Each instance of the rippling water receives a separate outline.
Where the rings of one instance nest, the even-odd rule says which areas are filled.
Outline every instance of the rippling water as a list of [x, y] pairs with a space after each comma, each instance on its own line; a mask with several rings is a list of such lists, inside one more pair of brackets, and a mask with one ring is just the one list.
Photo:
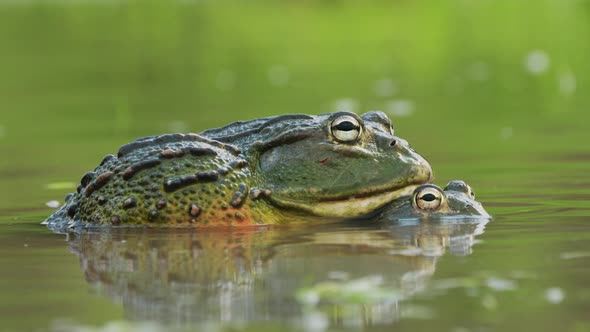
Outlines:
[[[99, 329], [194, 328], [282, 329], [323, 331], [332, 329], [385, 328], [389, 326], [412, 330], [417, 328], [456, 331], [489, 329], [515, 330], [522, 328], [584, 330], [588, 328], [587, 313], [590, 306], [589, 270], [590, 210], [585, 178], [589, 157], [574, 155], [566, 174], [544, 167], [526, 174], [498, 169], [478, 177], [479, 198], [494, 217], [492, 221], [442, 223], [430, 221], [407, 223], [342, 222], [318, 226], [249, 230], [194, 232], [141, 230], [71, 235], [53, 234], [38, 224], [40, 217], [2, 217], [0, 251], [2, 301], [1, 306], [5, 330], [38, 328], [61, 331], [93, 326]], [[23, 321], [22, 313], [32, 316]], [[560, 165], [567, 158], [560, 155]]]
[[[590, 331], [590, 200], [588, 116], [588, 28], [590, 12], [586, 1], [538, 1], [534, 7], [526, 2], [455, 1], [439, 2], [356, 2], [176, 1], [111, 1], [100, 4], [94, 1], [0, 1], [0, 285], [0, 331], [242, 330], [263, 331], [403, 330], [412, 331]], [[361, 112], [382, 108], [393, 118], [396, 132], [432, 163], [439, 186], [455, 178], [467, 181], [494, 220], [488, 222], [389, 224], [367, 221], [241, 231], [173, 232], [137, 231], [72, 235], [54, 234], [40, 224], [63, 199], [72, 186], [106, 154], [137, 137], [169, 132], [196, 132], [237, 120], [288, 113], [321, 113], [343, 108]]]

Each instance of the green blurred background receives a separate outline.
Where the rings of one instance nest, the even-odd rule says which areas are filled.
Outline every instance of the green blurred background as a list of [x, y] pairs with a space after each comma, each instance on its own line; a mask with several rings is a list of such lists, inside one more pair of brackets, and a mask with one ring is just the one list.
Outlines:
[[75, 153], [81, 158], [100, 158], [90, 144], [109, 149], [137, 136], [176, 131], [198, 131], [240, 119], [296, 112], [315, 114], [345, 107], [360, 112], [376, 109], [385, 110], [395, 120], [398, 133], [412, 142], [426, 155], [453, 151], [455, 143], [469, 141], [469, 147], [478, 150], [489, 149], [510, 137], [510, 145], [528, 146], [526, 131], [542, 129], [550, 136], [562, 129], [562, 122], [574, 131], [587, 117], [590, 46], [590, 2], [554, 0], [520, 1], [207, 1], [144, 1], [0, 1], [0, 100], [3, 149], [31, 154], [29, 161], [39, 165], [37, 153], [51, 156], [42, 161], [46, 168], [60, 163], [64, 154]]
[[[197, 132], [238, 120], [289, 113], [315, 114], [344, 109], [355, 111], [383, 110], [393, 119], [396, 132], [431, 162], [440, 185], [453, 178], [463, 178], [475, 187], [479, 197], [494, 216], [511, 215], [509, 223], [496, 222], [485, 235], [492, 245], [480, 247], [480, 261], [472, 259], [469, 267], [510, 271], [537, 258], [540, 246], [549, 245], [551, 238], [565, 248], [576, 234], [587, 246], [586, 229], [569, 228], [569, 233], [557, 234], [560, 224], [534, 218], [571, 217], [588, 218], [587, 168], [590, 157], [588, 128], [590, 97], [590, 0], [478, 0], [318, 1], [210, 0], [76, 1], [0, 0], [0, 225], [41, 221], [53, 211], [44, 204], [50, 200], [61, 200], [83, 173], [95, 167], [105, 154], [115, 152], [119, 146], [138, 137], [171, 132]], [[10, 314], [8, 326], [44, 327], [63, 311], [70, 311], [82, 321], [94, 323], [122, 315], [120, 307], [98, 310], [110, 306], [109, 300], [87, 294], [75, 257], [63, 256], [64, 242], [47, 242], [45, 228], [27, 232], [6, 228], [0, 234], [4, 248], [0, 288], [8, 300], [0, 301], [0, 309]], [[569, 274], [550, 274], [538, 289], [553, 282], [578, 290], [589, 272], [569, 269]], [[510, 305], [505, 312], [483, 313], [491, 322], [511, 318], [515, 328], [521, 320]], [[582, 303], [590, 298], [587, 291], [573, 310], [561, 306], [560, 317], [584, 318]], [[464, 261], [452, 261], [441, 273], [453, 276], [465, 270]], [[18, 251], [24, 239], [37, 239], [40, 248], [29, 254]], [[530, 294], [538, 288], [519, 290], [521, 308]], [[565, 271], [560, 267], [534, 267], [538, 273]], [[526, 233], [525, 223], [553, 235]], [[517, 250], [520, 254], [507, 260], [496, 255], [498, 246], [507, 256]], [[22, 322], [19, 313], [44, 311]], [[439, 307], [450, 308], [453, 298], [438, 301]], [[560, 321], [539, 320], [537, 326], [543, 328]], [[96, 311], [90, 312], [77, 308], [81, 300]], [[37, 303], [44, 295], [60, 298]], [[529, 324], [538, 312], [529, 309]], [[26, 267], [8, 272], [7, 265]], [[465, 304], [458, 311], [477, 310]], [[74, 290], [64, 297], [64, 289]]]
[[572, 0], [503, 1], [471, 0], [433, 1], [105, 1], [0, 1], [0, 143], [2, 180], [13, 190], [21, 184], [12, 175], [16, 156], [20, 166], [17, 170], [47, 182], [63, 181], [92, 167], [105, 155], [133, 138], [167, 132], [196, 132], [237, 120], [288, 113], [322, 113], [344, 108], [361, 113], [378, 108], [392, 116], [398, 135], [409, 140], [416, 150], [428, 158], [443, 179], [463, 176], [446, 170], [444, 161], [489, 156], [563, 149], [565, 132], [573, 150], [587, 150], [588, 90], [590, 75], [590, 1]]

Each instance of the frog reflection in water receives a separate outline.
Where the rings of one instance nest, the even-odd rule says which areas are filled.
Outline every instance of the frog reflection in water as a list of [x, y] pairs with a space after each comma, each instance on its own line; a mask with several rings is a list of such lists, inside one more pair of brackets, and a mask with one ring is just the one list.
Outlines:
[[[309, 310], [296, 300], [296, 295], [303, 289], [329, 281], [344, 282], [376, 276], [381, 277], [380, 288], [400, 290], [395, 294], [369, 302], [333, 303], [328, 299], [320, 298], [320, 306], [314, 308], [329, 316], [332, 325], [341, 325], [356, 319], [364, 324], [390, 323], [398, 318], [404, 300], [425, 289], [436, 268], [440, 257], [446, 252], [456, 255], [470, 255], [475, 236], [481, 234], [488, 219], [482, 218], [439, 223], [434, 222], [400, 223], [393, 222], [371, 223], [356, 221], [311, 227], [255, 229], [234, 229], [230, 231], [179, 231], [116, 229], [109, 232], [73, 234], [68, 242], [70, 250], [78, 256], [87, 281], [118, 303], [122, 303], [128, 319], [197, 324], [232, 322], [272, 321], [304, 324], [308, 319]], [[367, 310], [384, 313], [367, 319]], [[346, 312], [347, 317], [332, 317]]]
[[205, 131], [199, 134], [173, 134], [143, 138], [121, 147], [117, 155], [107, 155], [95, 170], [83, 176], [77, 192], [67, 196], [65, 204], [44, 222], [51, 228], [60, 231], [106, 225], [124, 226], [141, 225], [172, 227], [221, 227], [295, 222], [301, 218], [283, 218], [287, 216], [313, 215], [327, 217], [356, 217], [370, 214], [396, 198], [407, 195], [419, 185], [429, 182], [432, 174], [430, 165], [409, 147], [408, 143], [394, 135], [391, 122], [383, 112], [372, 111], [359, 116], [349, 112], [330, 113], [316, 116], [304, 115], [287, 115], [234, 123], [224, 127]]

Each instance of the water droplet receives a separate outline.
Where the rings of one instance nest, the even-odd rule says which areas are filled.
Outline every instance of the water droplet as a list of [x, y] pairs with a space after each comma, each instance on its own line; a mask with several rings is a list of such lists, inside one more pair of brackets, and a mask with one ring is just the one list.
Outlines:
[[283, 86], [288, 84], [290, 79], [290, 73], [287, 67], [283, 65], [273, 65], [268, 69], [267, 76], [270, 83], [274, 86]]
[[542, 50], [533, 50], [528, 53], [525, 59], [525, 69], [530, 73], [534, 75], [541, 75], [549, 69], [550, 63], [550, 59], [547, 53]]
[[410, 116], [414, 113], [415, 109], [415, 105], [413, 101], [405, 99], [399, 99], [397, 100], [392, 100], [388, 102], [385, 107], [385, 113], [391, 116], [404, 117]]
[[564, 299], [565, 295], [562, 289], [557, 287], [552, 287], [554, 288], [550, 288], [545, 291], [545, 298], [548, 302], [553, 304], [557, 304], [561, 303]]

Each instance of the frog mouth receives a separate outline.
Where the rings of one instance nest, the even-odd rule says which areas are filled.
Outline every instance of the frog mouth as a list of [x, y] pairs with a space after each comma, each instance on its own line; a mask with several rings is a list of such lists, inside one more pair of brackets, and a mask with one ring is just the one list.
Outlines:
[[420, 184], [415, 184], [392, 190], [386, 190], [376, 191], [355, 196], [350, 196], [324, 200], [317, 202], [305, 202], [286, 199], [271, 195], [270, 200], [275, 204], [283, 207], [306, 212], [314, 215], [326, 217], [341, 217], [346, 218], [357, 217], [369, 214], [382, 207], [388, 203], [400, 197], [411, 195]]

